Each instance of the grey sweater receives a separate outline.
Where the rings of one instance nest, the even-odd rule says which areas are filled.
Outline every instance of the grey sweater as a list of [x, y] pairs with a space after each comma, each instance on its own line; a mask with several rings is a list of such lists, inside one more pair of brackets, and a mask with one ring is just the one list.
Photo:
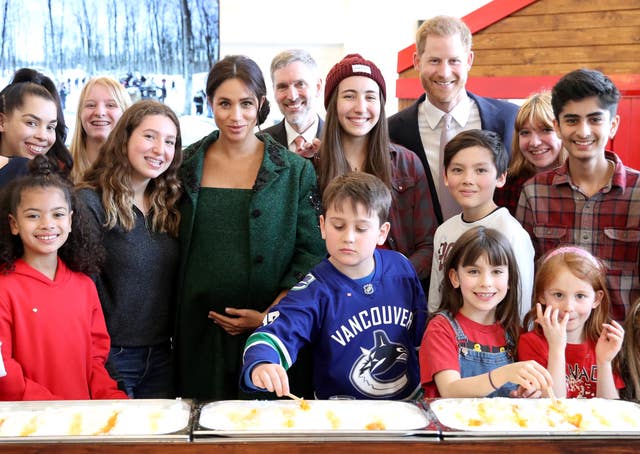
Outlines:
[[169, 340], [173, 332], [179, 247], [177, 239], [168, 234], [151, 232], [147, 227], [144, 216], [135, 206], [136, 220], [134, 229], [126, 233], [119, 225], [109, 231], [104, 228], [105, 214], [99, 193], [88, 189], [84, 189], [79, 192], [80, 198], [85, 202], [103, 234], [103, 240], [107, 253], [106, 262], [100, 275], [95, 280], [112, 346], [125, 347], [135, 347], [156, 345]]

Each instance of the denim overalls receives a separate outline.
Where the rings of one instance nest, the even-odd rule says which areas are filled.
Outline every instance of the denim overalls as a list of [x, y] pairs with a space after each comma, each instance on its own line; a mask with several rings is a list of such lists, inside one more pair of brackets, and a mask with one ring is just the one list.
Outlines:
[[[513, 350], [515, 345], [508, 332], [505, 332], [507, 344], [505, 347], [490, 347], [469, 341], [457, 321], [453, 318], [449, 312], [438, 312], [448, 320], [455, 332], [458, 344], [460, 371], [461, 378], [471, 377], [483, 374], [502, 366], [513, 363]], [[508, 381], [503, 386], [489, 394], [487, 397], [509, 397], [509, 392], [517, 389], [517, 385]]]

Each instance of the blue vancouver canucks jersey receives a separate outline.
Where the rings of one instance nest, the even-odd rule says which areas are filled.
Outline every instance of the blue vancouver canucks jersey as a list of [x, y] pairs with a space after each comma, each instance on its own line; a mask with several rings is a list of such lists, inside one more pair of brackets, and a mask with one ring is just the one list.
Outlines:
[[326, 259], [312, 269], [309, 274], [290, 291], [287, 296], [270, 310], [263, 325], [250, 336], [245, 347], [242, 385], [243, 389], [255, 389], [249, 381], [249, 371], [259, 363], [266, 362], [281, 364], [287, 370], [294, 362], [301, 347], [308, 344], [312, 345], [314, 361], [314, 388], [317, 399], [326, 399], [333, 395], [348, 395], [361, 399], [409, 399], [415, 397], [420, 389], [418, 351], [427, 318], [426, 302], [420, 282], [409, 260], [400, 253], [387, 250], [376, 250], [374, 256], [376, 265], [372, 280], [363, 286], [341, 273]]

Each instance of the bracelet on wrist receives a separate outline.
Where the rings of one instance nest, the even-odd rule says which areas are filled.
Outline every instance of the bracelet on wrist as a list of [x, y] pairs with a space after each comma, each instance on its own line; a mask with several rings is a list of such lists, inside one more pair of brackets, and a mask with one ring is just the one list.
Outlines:
[[493, 371], [489, 371], [488, 374], [488, 376], [489, 382], [491, 386], [494, 390], [498, 390], [498, 388], [494, 383], [492, 379], [491, 372]]

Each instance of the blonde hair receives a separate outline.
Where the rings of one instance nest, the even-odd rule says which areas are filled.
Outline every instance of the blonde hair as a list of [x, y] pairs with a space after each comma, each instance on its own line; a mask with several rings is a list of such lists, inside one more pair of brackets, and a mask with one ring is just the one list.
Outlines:
[[421, 56], [424, 51], [426, 40], [428, 35], [438, 36], [442, 37], [451, 36], [458, 34], [464, 47], [467, 52], [471, 51], [472, 41], [472, 35], [469, 28], [461, 19], [451, 16], [442, 15], [434, 17], [423, 22], [416, 32], [416, 42], [417, 54]]
[[[516, 178], [520, 176], [531, 177], [538, 173], [537, 169], [532, 163], [528, 161], [520, 150], [519, 141], [519, 132], [526, 127], [524, 126], [528, 123], [534, 126], [546, 128], [553, 128], [553, 123], [554, 117], [551, 102], [551, 91], [545, 90], [532, 95], [526, 99], [519, 109], [514, 124], [514, 131], [511, 148], [512, 152], [511, 162], [508, 169], [508, 175], [512, 178]], [[557, 164], [562, 165], [565, 161], [567, 157], [567, 153], [562, 145], [557, 160]]]
[[101, 76], [90, 79], [83, 87], [80, 94], [78, 104], [75, 123], [75, 128], [70, 147], [70, 151], [73, 158], [74, 164], [71, 173], [71, 179], [75, 182], [79, 182], [92, 163], [90, 162], [86, 152], [86, 142], [87, 136], [81, 121], [82, 108], [89, 93], [94, 86], [98, 85], [102, 85], [110, 91], [119, 107], [123, 112], [132, 105], [132, 101], [130, 96], [123, 85], [113, 78], [106, 76]]
[[[574, 246], [557, 248], [550, 251], [540, 259], [534, 281], [532, 308], [524, 319], [524, 327], [526, 331], [537, 318], [536, 303], [540, 302], [544, 310], [546, 306], [541, 302], [544, 292], [551, 282], [557, 275], [559, 270], [564, 267], [570, 271], [576, 278], [588, 282], [595, 292], [603, 291], [603, 296], [599, 305], [593, 309], [585, 323], [583, 330], [585, 339], [596, 343], [602, 331], [602, 323], [610, 323], [610, 297], [607, 289], [604, 266], [597, 258], [584, 249]], [[535, 330], [542, 335], [542, 328], [536, 324]]]

